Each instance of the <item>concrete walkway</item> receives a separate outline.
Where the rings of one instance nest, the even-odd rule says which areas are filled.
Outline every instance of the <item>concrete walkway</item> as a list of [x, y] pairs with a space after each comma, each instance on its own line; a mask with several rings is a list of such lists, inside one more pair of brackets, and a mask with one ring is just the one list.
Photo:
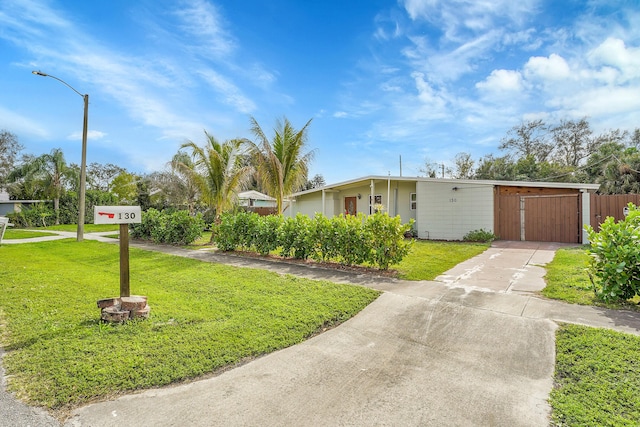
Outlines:
[[544, 286], [541, 265], [551, 260], [557, 247], [545, 245], [497, 244], [483, 254], [457, 266], [434, 281], [412, 282], [307, 266], [169, 247], [132, 243], [132, 246], [208, 261], [269, 270], [311, 278], [368, 286], [385, 292], [355, 317], [340, 326], [297, 345], [268, 355], [214, 377], [182, 385], [146, 391], [110, 401], [88, 405], [75, 411], [65, 426], [119, 426], [127, 424], [163, 426], [306, 426], [329, 425], [366, 426], [371, 425], [436, 426], [547, 426], [550, 409], [546, 401], [553, 384], [554, 354], [554, 335], [558, 322], [578, 323], [640, 334], [640, 316], [634, 313], [571, 305], [539, 298], [536, 293]]

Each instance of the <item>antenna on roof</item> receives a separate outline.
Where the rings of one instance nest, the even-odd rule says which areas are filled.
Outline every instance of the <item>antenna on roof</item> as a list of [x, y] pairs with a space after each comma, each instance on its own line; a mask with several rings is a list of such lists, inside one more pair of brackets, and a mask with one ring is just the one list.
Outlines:
[[402, 158], [400, 154], [399, 159], [399, 176], [402, 177]]

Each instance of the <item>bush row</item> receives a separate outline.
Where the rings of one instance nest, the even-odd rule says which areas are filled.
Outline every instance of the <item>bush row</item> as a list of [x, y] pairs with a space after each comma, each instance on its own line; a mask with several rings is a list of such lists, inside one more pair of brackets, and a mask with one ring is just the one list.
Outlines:
[[629, 203], [629, 213], [624, 219], [617, 222], [613, 217], [608, 217], [600, 226], [600, 231], [596, 232], [591, 226], [585, 225], [591, 245], [589, 250], [590, 258], [589, 274], [596, 294], [599, 298], [606, 302], [629, 299], [640, 294], [640, 212], [637, 207]]
[[[76, 224], [78, 219], [78, 196], [74, 191], [69, 191], [60, 198], [59, 205], [59, 212], [55, 212], [51, 201], [40, 202], [30, 205], [23, 205], [21, 212], [14, 212], [7, 215], [17, 228], [30, 227], [45, 227], [55, 224], [57, 215], [60, 224]], [[111, 193], [94, 190], [87, 190], [85, 202], [85, 223], [93, 223], [93, 209], [95, 205], [112, 205], [116, 203], [116, 199]]]
[[251, 251], [264, 255], [277, 250], [281, 256], [288, 258], [305, 259], [309, 258], [320, 261], [332, 260], [347, 265], [371, 265], [386, 270], [390, 265], [400, 262], [409, 252], [412, 242], [405, 240], [404, 235], [411, 231], [413, 223], [402, 224], [400, 216], [390, 217], [385, 213], [377, 213], [367, 217], [361, 213], [356, 216], [346, 215], [330, 218], [320, 214], [313, 219], [300, 213], [291, 219], [280, 216], [262, 216], [248, 212], [222, 215], [220, 223], [215, 226], [213, 239], [219, 249], [226, 251], [240, 250]]
[[141, 239], [150, 240], [156, 243], [163, 243], [179, 245], [186, 245], [191, 243], [201, 236], [205, 226], [202, 216], [199, 213], [192, 217], [187, 211], [177, 211], [170, 213], [151, 208], [142, 213], [141, 223], [131, 224], [131, 237]]

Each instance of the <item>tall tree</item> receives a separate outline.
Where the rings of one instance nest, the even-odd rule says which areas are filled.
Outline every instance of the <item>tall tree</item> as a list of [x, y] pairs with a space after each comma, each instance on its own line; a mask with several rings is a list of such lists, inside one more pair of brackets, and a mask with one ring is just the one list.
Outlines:
[[110, 187], [111, 192], [116, 196], [119, 204], [132, 204], [136, 201], [138, 193], [137, 183], [138, 177], [131, 173], [122, 170], [112, 181]]
[[300, 130], [296, 130], [286, 117], [282, 120], [278, 120], [274, 131], [275, 133], [272, 140], [267, 137], [255, 118], [251, 117], [251, 129], [258, 141], [252, 145], [257, 175], [263, 189], [276, 200], [278, 214], [283, 212], [283, 201], [286, 196], [299, 190], [306, 184], [309, 165], [314, 156], [314, 151], [305, 151], [308, 137], [308, 129], [312, 119], [307, 122]]
[[4, 129], [0, 131], [0, 188], [1, 190], [9, 175], [14, 168], [15, 167], [18, 153], [23, 149], [23, 146], [19, 143], [16, 135]]
[[508, 155], [500, 157], [495, 157], [490, 154], [481, 158], [478, 162], [478, 166], [475, 173], [475, 179], [490, 180], [515, 180], [515, 163], [512, 158]]
[[471, 179], [474, 174], [474, 161], [472, 158], [471, 154], [465, 152], [461, 152], [456, 155], [454, 160], [455, 170], [453, 173], [454, 178], [459, 179]]
[[66, 163], [62, 149], [54, 149], [48, 154], [44, 154], [38, 157], [32, 157], [17, 168], [13, 170], [9, 176], [8, 180], [14, 182], [21, 181], [39, 190], [40, 197], [45, 197], [53, 199], [54, 203], [54, 209], [56, 216], [56, 224], [59, 224], [59, 201], [65, 190], [65, 186], [68, 182], [67, 175], [69, 168]]
[[193, 169], [183, 163], [180, 167], [181, 172], [189, 176], [198, 187], [204, 202], [215, 209], [216, 220], [224, 212], [233, 207], [237, 199], [237, 193], [245, 187], [253, 171], [251, 166], [241, 165], [241, 157], [242, 151], [247, 141], [242, 139], [236, 139], [228, 140], [222, 143], [205, 131], [207, 142], [203, 148], [191, 141], [185, 143], [180, 147], [190, 149], [193, 162]]
[[109, 191], [111, 187], [111, 184], [115, 177], [124, 172], [126, 172], [126, 169], [111, 163], [103, 164], [93, 162], [87, 166], [87, 185], [88, 189], [103, 191]]
[[546, 161], [553, 149], [553, 147], [548, 140], [548, 135], [549, 127], [541, 120], [535, 120], [522, 123], [511, 128], [507, 133], [506, 137], [503, 138], [498, 148], [501, 150], [505, 150], [513, 154], [518, 157], [534, 156], [537, 161]]
[[419, 172], [428, 178], [436, 178], [440, 166], [439, 164], [435, 162], [431, 162], [428, 158], [425, 158], [423, 165], [419, 168]]
[[588, 158], [601, 145], [602, 141], [598, 138], [592, 138], [592, 131], [589, 123], [585, 117], [578, 121], [570, 120], [561, 120], [560, 124], [552, 129], [552, 136], [555, 144], [556, 160], [566, 166], [578, 167], [584, 159]]
[[305, 185], [300, 189], [303, 190], [308, 190], [322, 187], [326, 185], [326, 183], [324, 177], [320, 174], [316, 174], [313, 178], [307, 181]]
[[179, 151], [168, 164], [171, 171], [166, 177], [164, 181], [163, 191], [170, 202], [175, 205], [186, 205], [192, 214], [194, 211], [200, 194], [195, 172], [196, 166], [191, 156], [185, 152]]

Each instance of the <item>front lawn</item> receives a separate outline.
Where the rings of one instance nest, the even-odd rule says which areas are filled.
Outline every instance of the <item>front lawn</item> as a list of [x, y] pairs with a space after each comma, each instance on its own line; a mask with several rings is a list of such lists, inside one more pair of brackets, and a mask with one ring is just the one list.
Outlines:
[[147, 295], [151, 309], [150, 320], [130, 322], [124, 325], [108, 325], [100, 322], [96, 300], [119, 295], [119, 246], [86, 240], [81, 243], [66, 239], [59, 241], [0, 246], [0, 337], [7, 353], [3, 363], [9, 376], [8, 387], [30, 403], [54, 409], [68, 408], [97, 399], [191, 379], [300, 342], [322, 329], [350, 318], [374, 300], [380, 293], [367, 288], [309, 280], [257, 270], [236, 268], [130, 248], [132, 294]]
[[25, 239], [29, 238], [51, 236], [56, 235], [56, 233], [52, 233], [35, 231], [31, 231], [27, 229], [14, 229], [9, 228], [5, 232], [3, 239]]
[[[84, 224], [84, 232], [87, 233], [97, 232], [118, 231], [120, 226], [117, 224]], [[39, 227], [39, 229], [60, 231], [77, 232], [77, 224], [62, 224], [60, 225], [52, 225], [45, 227]]]
[[640, 297], [636, 297], [626, 302], [610, 303], [606, 304], [596, 298], [587, 270], [589, 260], [589, 256], [586, 251], [586, 246], [576, 248], [562, 248], [557, 250], [553, 261], [545, 266], [547, 271], [545, 278], [547, 283], [541, 294], [546, 297], [576, 304], [600, 306], [615, 309], [624, 309], [640, 311], [638, 304]]
[[552, 418], [552, 426], [640, 426], [640, 337], [608, 330], [575, 325], [562, 325], [556, 334], [556, 352], [555, 385], [550, 395], [550, 403], [553, 409]]
[[392, 269], [396, 269], [400, 278], [408, 280], [431, 280], [460, 263], [481, 253], [489, 248], [491, 244], [477, 243], [439, 242], [432, 241], [416, 240], [410, 253], [402, 262], [391, 267]]

